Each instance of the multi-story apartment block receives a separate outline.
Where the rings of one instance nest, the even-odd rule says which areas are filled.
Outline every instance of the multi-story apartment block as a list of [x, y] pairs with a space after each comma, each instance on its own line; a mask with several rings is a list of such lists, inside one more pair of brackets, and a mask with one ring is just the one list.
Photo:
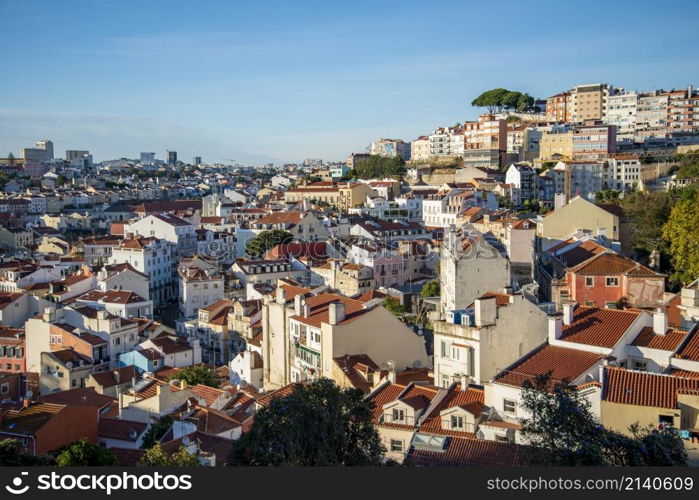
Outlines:
[[666, 137], [668, 126], [668, 115], [669, 95], [656, 91], [651, 93], [645, 93], [638, 96], [636, 124], [635, 123], [634, 136], [635, 140], [642, 140], [654, 137]]
[[572, 106], [571, 121], [576, 122], [582, 122], [588, 120], [601, 120], [605, 114], [607, 107], [607, 101], [609, 94], [612, 89], [611, 85], [604, 83], [597, 83], [595, 84], [578, 85], [571, 91], [572, 97]]
[[641, 164], [637, 155], [627, 154], [615, 154], [606, 161], [607, 178], [606, 187], [623, 191], [631, 191], [635, 189], [642, 180]]
[[410, 143], [407, 143], [399, 139], [386, 139], [382, 138], [372, 142], [370, 148], [370, 154], [375, 155], [392, 158], [395, 157], [399, 157], [403, 160], [406, 161], [411, 159], [411, 152]]
[[172, 244], [165, 240], [152, 237], [135, 237], [130, 233], [118, 246], [113, 247], [112, 251], [111, 264], [117, 264], [128, 263], [136, 270], [148, 276], [150, 289], [149, 298], [158, 306], [175, 295], [174, 278], [174, 272], [172, 262]]
[[507, 169], [505, 182], [513, 187], [513, 205], [520, 206], [527, 200], [531, 201], [538, 198], [537, 176], [535, 170], [527, 164], [522, 163], [513, 164]]
[[699, 93], [690, 86], [686, 89], [680, 90], [675, 90], [668, 92], [669, 97], [668, 114], [668, 134], [683, 133], [699, 133]]
[[572, 102], [572, 93], [568, 91], [569, 92], [562, 92], [548, 98], [546, 102], [546, 116], [551, 120], [560, 123], [567, 123], [571, 121], [573, 109]]
[[539, 157], [541, 162], [558, 161], [562, 159], [572, 159], [573, 155], [573, 132], [571, 128], [566, 126], [555, 126], [548, 130], [542, 131], [541, 138], [539, 144]]
[[301, 382], [322, 377], [334, 378], [335, 360], [348, 355], [366, 355], [377, 366], [392, 366], [399, 370], [409, 367], [430, 366], [423, 340], [392, 314], [374, 300], [365, 302], [330, 293], [313, 294], [311, 290], [289, 285], [283, 285], [277, 288], [275, 300], [268, 299], [264, 305], [262, 319], [264, 356], [264, 385], [268, 388], [281, 387], [293, 382]]
[[481, 234], [474, 230], [469, 234], [463, 229], [459, 235], [454, 227], [450, 227], [445, 233], [440, 258], [440, 281], [441, 285], [440, 306], [441, 317], [445, 318], [452, 311], [464, 309], [473, 303], [475, 299], [491, 290], [502, 290], [511, 286], [510, 263], [504, 252], [485, 240]]
[[545, 341], [547, 328], [547, 313], [521, 294], [511, 294], [499, 292], [490, 292], [480, 296], [466, 308], [452, 311], [447, 315], [447, 321], [433, 321], [434, 335], [434, 379], [436, 384], [446, 388], [465, 377], [473, 383], [480, 384], [489, 380], [503, 367], [512, 363]]
[[604, 125], [600, 120], [586, 120], [582, 125], [573, 127], [573, 160], [597, 160], [604, 159], [611, 154], [616, 152], [616, 125]]
[[203, 269], [196, 266], [180, 266], [178, 270], [179, 278], [179, 299], [180, 311], [183, 317], [188, 318], [196, 315], [198, 309], [206, 307], [213, 303], [218, 301], [224, 297], [224, 277], [213, 268]]
[[507, 148], [507, 121], [489, 114], [480, 115], [477, 122], [465, 122], [463, 126], [464, 135], [463, 149], [464, 165], [491, 167], [503, 167]]
[[430, 138], [427, 136], [422, 136], [411, 142], [410, 146], [411, 154], [411, 161], [421, 161], [428, 160], [430, 156]]
[[638, 99], [638, 92], [632, 91], [627, 92], [622, 89], [616, 89], [616, 91], [608, 95], [606, 111], [603, 120], [606, 124], [617, 126], [617, 140], [632, 140], [636, 126]]
[[125, 229], [126, 233], [131, 233], [146, 237], [152, 237], [164, 240], [173, 244], [173, 254], [176, 256], [184, 256], [193, 254], [196, 250], [197, 246], [197, 238], [194, 225], [174, 215], [167, 213], [149, 215], [137, 221], [130, 223]]

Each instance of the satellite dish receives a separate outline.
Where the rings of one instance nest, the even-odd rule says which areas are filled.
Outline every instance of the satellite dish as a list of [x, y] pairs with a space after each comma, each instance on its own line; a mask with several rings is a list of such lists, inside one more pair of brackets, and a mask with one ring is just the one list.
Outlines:
[[413, 368], [417, 369], [421, 368], [422, 364], [420, 360], [415, 360], [413, 364]]
[[184, 446], [188, 446], [190, 443], [190, 438], [188, 436], [184, 436], [182, 439], [182, 442]]

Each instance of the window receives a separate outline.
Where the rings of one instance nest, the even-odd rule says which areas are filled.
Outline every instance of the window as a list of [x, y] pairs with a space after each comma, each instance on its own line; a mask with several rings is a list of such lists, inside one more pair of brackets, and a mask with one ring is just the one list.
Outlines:
[[647, 371], [647, 362], [644, 360], [634, 360], [633, 363], [633, 368], [634, 370], [643, 371]]
[[515, 414], [516, 410], [516, 402], [512, 400], [507, 399], [503, 399], [503, 409], [505, 413]]
[[585, 285], [586, 287], [590, 287], [594, 286], [594, 277], [590, 276], [586, 276], [588, 277], [585, 277]]
[[396, 452], [402, 452], [403, 450], [403, 442], [399, 440], [396, 440], [392, 439], [391, 442], [391, 451]]
[[508, 438], [504, 435], [496, 435], [495, 438], [496, 441], [501, 442], [509, 442]]
[[7, 394], [9, 391], [9, 384], [7, 383], [5, 383], [0, 386], [0, 394]]
[[449, 345], [446, 341], [442, 340], [441, 343], [441, 355], [444, 359], [449, 357]]
[[607, 277], [606, 280], [606, 286], [619, 286], [619, 278], [617, 277]]
[[457, 347], [453, 347], [452, 345], [451, 354], [452, 359], [456, 360], [460, 360], [460, 357], [461, 349]]
[[659, 415], [659, 423], [663, 425], [670, 425], [670, 426], [674, 425], [674, 417], [671, 415]]
[[456, 416], [452, 415], [451, 418], [451, 428], [454, 429], [463, 429], [464, 427], [464, 421], [463, 416]]
[[392, 416], [392, 420], [395, 421], [403, 421], [405, 417], [404, 410], [400, 409], [393, 409]]

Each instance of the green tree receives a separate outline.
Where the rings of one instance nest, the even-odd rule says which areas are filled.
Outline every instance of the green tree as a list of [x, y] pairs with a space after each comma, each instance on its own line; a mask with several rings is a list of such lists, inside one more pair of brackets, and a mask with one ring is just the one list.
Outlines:
[[620, 193], [618, 190], [608, 189], [604, 189], [606, 190], [599, 191], [595, 193], [595, 204], [618, 204], [620, 197]]
[[117, 459], [110, 451], [92, 443], [83, 438], [60, 449], [56, 457], [57, 466], [118, 466], [119, 464]]
[[38, 456], [27, 453], [19, 440], [13, 439], [5, 439], [0, 442], [0, 466], [41, 466], [52, 465], [54, 461], [53, 457], [47, 456]]
[[172, 426], [174, 421], [171, 415], [164, 415], [154, 424], [149, 427], [144, 436], [141, 447], [143, 449], [149, 449], [156, 445], [159, 441]]
[[66, 184], [67, 180], [66, 176], [60, 175], [56, 178], [55, 182], [55, 186], [58, 187], [60, 187]]
[[503, 88], [496, 88], [484, 92], [472, 101], [470, 105], [477, 107], [486, 107], [490, 113], [501, 112], [504, 107], [503, 98], [511, 92]]
[[440, 295], [440, 284], [439, 280], [435, 279], [430, 281], [426, 283], [421, 292], [421, 297], [436, 297]]
[[139, 460], [137, 466], [166, 467], [185, 467], [200, 466], [201, 464], [197, 456], [190, 453], [184, 446], [180, 446], [177, 451], [172, 454], [166, 453], [162, 448], [160, 443], [156, 443], [153, 447], [149, 448], [143, 456]]
[[699, 209], [696, 191], [686, 191], [683, 198], [674, 205], [666, 222], [662, 228], [662, 235], [667, 243], [675, 270], [672, 279], [686, 285], [699, 277], [699, 227]]
[[533, 381], [525, 381], [522, 396], [523, 407], [528, 417], [521, 419], [523, 437], [530, 443], [525, 449], [525, 460], [530, 465], [567, 466], [675, 466], [687, 464], [687, 457], [683, 443], [676, 430], [668, 428], [661, 430], [641, 429], [637, 424], [630, 427], [628, 436], [605, 428], [595, 420], [590, 410], [590, 403], [577, 389], [565, 381], [553, 382], [549, 373], [538, 375]]
[[372, 409], [360, 390], [352, 388], [340, 388], [330, 379], [322, 378], [304, 385], [298, 385], [290, 395], [273, 399], [270, 405], [257, 412], [251, 429], [234, 443], [229, 462], [233, 465], [292, 466], [343, 466], [380, 465], [385, 450], [373, 424]]
[[376, 155], [372, 155], [367, 158], [359, 161], [351, 174], [355, 178], [367, 179], [384, 178], [391, 178], [400, 179], [405, 173], [404, 160], [399, 157], [385, 157]]
[[246, 243], [246, 250], [248, 254], [254, 257], [260, 257], [268, 250], [279, 244], [283, 244], [291, 242], [293, 238], [292, 234], [286, 231], [274, 229], [276, 230], [266, 230], [261, 232]]
[[636, 191], [623, 198], [622, 205], [626, 214], [631, 221], [632, 245], [637, 248], [650, 252], [664, 250], [665, 243], [662, 232], [662, 227], [668, 219], [677, 194], [670, 192], [640, 192]]
[[404, 307], [400, 303], [397, 298], [389, 296], [385, 296], [383, 301], [383, 305], [386, 309], [397, 317], [401, 317], [406, 312]]
[[7, 154], [7, 158], [9, 162], [10, 165], [14, 165], [15, 159], [15, 157], [13, 153], [11, 152]]
[[193, 386], [199, 384], [211, 387], [218, 388], [220, 384], [220, 380], [216, 372], [205, 366], [197, 365], [199, 366], [190, 366], [180, 369], [172, 379], [185, 380], [189, 386]]

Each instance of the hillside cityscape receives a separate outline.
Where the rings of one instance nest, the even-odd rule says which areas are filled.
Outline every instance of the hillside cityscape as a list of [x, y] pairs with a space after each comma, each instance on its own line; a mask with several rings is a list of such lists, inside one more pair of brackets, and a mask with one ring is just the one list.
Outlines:
[[[442, 126], [411, 140], [376, 138], [365, 151], [349, 152], [346, 161], [307, 160], [298, 164], [240, 165], [195, 157], [186, 162], [173, 150], [95, 162], [88, 147], [59, 154], [48, 137], [0, 159], [0, 281], [1, 445], [21, 463], [153, 465], [293, 464], [516, 465], [525, 460], [546, 464], [681, 465], [697, 461], [699, 366], [699, 254], [696, 249], [699, 173], [699, 93], [692, 88], [631, 91], [599, 83], [578, 85], [542, 100], [497, 87], [472, 99], [484, 112], [477, 120]], [[580, 454], [590, 443], [555, 451], [546, 447], [552, 427], [543, 410], [574, 404], [584, 415], [592, 439], [604, 429], [595, 453]], [[321, 426], [310, 432], [301, 424], [304, 414], [351, 420], [361, 429], [353, 439]], [[326, 440], [341, 440], [347, 456], [328, 456], [318, 449]], [[284, 417], [290, 428], [283, 438], [273, 428]], [[573, 421], [558, 423], [557, 433], [572, 432]], [[610, 439], [623, 458], [610, 462]], [[268, 451], [282, 445], [281, 456]]]

